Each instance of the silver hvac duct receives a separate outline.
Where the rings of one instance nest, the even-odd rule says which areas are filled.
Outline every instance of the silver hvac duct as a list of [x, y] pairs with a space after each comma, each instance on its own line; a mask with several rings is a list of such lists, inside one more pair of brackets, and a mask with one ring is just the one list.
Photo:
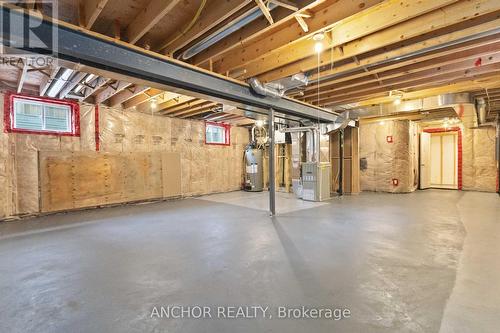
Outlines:
[[380, 104], [375, 106], [358, 107], [352, 104], [345, 105], [340, 107], [341, 110], [349, 110], [351, 119], [370, 117], [379, 117], [408, 112], [412, 112], [448, 108], [454, 108], [459, 104], [472, 104], [472, 100], [469, 93], [455, 93], [451, 94], [446, 94], [440, 95], [417, 99], [403, 101], [398, 105], [391, 103]]
[[478, 121], [479, 125], [482, 125], [486, 123], [486, 102], [484, 98], [478, 98], [476, 101], [476, 105], [478, 117]]
[[307, 162], [319, 162], [320, 150], [320, 131], [318, 127], [314, 126], [303, 126], [305, 127], [284, 128], [279, 131], [286, 133], [306, 133], [306, 150]]
[[258, 95], [267, 96], [275, 98], [282, 98], [284, 95], [285, 90], [280, 90], [263, 85], [257, 78], [253, 77], [248, 80], [248, 81], [254, 92], [258, 94]]
[[[234, 32], [240, 29], [249, 24], [260, 17], [263, 16], [263, 12], [257, 7], [250, 10], [246, 13], [238, 20], [233, 21], [229, 23], [212, 34], [202, 40], [185, 51], [181, 56], [183, 60], [187, 60], [198, 54], [221, 40], [229, 35]], [[269, 3], [269, 10], [272, 10], [278, 6], [273, 3]]]

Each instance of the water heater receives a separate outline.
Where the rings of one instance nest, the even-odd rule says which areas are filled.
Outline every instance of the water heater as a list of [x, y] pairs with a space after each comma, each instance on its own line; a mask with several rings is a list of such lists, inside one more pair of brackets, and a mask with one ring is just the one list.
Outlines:
[[263, 191], [263, 150], [251, 147], [247, 147], [245, 151], [245, 178], [244, 191], [257, 192]]

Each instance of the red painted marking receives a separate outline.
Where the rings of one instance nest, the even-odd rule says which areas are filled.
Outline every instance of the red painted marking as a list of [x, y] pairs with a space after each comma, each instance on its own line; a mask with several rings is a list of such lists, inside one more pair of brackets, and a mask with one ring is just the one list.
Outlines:
[[95, 149], [96, 151], [100, 151], [100, 141], [99, 118], [99, 107], [96, 103], [95, 108], [95, 117], [94, 121], [95, 125]]

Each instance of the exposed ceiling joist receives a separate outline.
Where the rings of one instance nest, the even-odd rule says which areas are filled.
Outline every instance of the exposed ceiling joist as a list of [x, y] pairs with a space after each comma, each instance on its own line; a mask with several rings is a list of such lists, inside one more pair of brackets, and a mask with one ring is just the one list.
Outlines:
[[135, 96], [128, 100], [123, 103], [123, 108], [126, 109], [132, 108], [137, 106], [151, 99], [151, 98], [155, 98], [165, 92], [163, 90], [152, 88], [150, 88], [148, 89], [142, 93]]
[[[445, 82], [455, 82], [464, 78], [468, 78], [482, 74], [491, 74], [500, 71], [500, 56], [497, 55], [495, 59], [489, 64], [476, 68], [470, 69], [470, 66], [464, 66], [459, 63], [441, 67], [442, 68], [428, 70], [412, 74], [404, 75], [391, 79], [384, 80], [384, 84], [368, 83], [355, 87], [339, 89], [321, 96], [319, 100], [319, 104], [325, 105], [344, 98], [354, 100], [365, 95], [371, 94], [375, 92], [389, 92], [395, 90], [399, 90], [412, 89], [424, 87], [425, 88], [437, 84]], [[316, 98], [309, 101], [316, 103]]]
[[22, 91], [24, 83], [25, 82], [28, 71], [28, 67], [30, 66], [26, 63], [24, 63], [19, 75], [17, 83], [17, 93], [19, 93]]
[[131, 83], [121, 81], [117, 81], [116, 83], [110, 84], [104, 89], [95, 96], [95, 104], [101, 104], [113, 96], [131, 85]]
[[263, 0], [255, 0], [255, 1], [259, 8], [262, 12], [269, 23], [270, 25], [274, 24], [274, 21], [271, 14], [269, 9]]
[[[478, 79], [471, 78], [458, 82], [450, 84], [444, 84], [434, 87], [404, 93], [404, 99], [413, 99], [422, 98], [449, 93], [467, 92], [472, 90], [500, 88], [500, 74]], [[371, 98], [367, 98], [361, 101], [356, 102], [354, 106], [366, 106], [393, 102], [393, 97], [385, 95], [384, 96]]]
[[80, 13], [80, 25], [87, 29], [91, 29], [93, 25], [102, 11], [105, 7], [108, 1], [109, 0], [80, 0], [80, 4], [79, 9]]
[[[333, 39], [325, 49], [325, 56], [329, 55], [329, 48], [339, 46], [365, 36], [372, 35], [380, 31], [385, 31], [390, 27], [396, 26], [400, 23], [416, 18], [420, 22], [421, 26], [428, 28], [425, 20], [421, 21], [424, 14], [431, 12], [434, 13], [439, 12], [438, 16], [443, 16], [442, 11], [434, 11], [449, 5], [457, 0], [425, 0], [416, 2], [411, 0], [406, 0], [403, 7], [400, 2], [392, 1], [384, 2], [355, 14], [345, 12], [343, 15], [344, 19], [339, 22], [335, 22], [326, 28], [333, 37]], [[255, 58], [249, 63], [243, 66], [247, 71], [247, 76], [253, 76], [273, 70], [287, 64], [293, 64], [305, 58], [316, 58], [316, 67], [317, 65], [317, 58], [315, 48], [316, 41], [312, 39], [300, 39], [302, 40], [292, 42], [286, 47], [272, 51], [260, 57]], [[401, 42], [401, 36], [417, 35], [411, 31], [405, 30], [405, 32], [391, 38]], [[437, 24], [433, 19], [432, 24]]]
[[87, 75], [87, 73], [81, 72], [77, 72], [75, 73], [74, 73], [70, 80], [66, 83], [59, 93], [58, 97], [61, 99], [65, 98]]
[[116, 94], [109, 99], [109, 106], [114, 107], [118, 106], [136, 96], [137, 96], [147, 90], [148, 88], [147, 86], [139, 85], [135, 85], [131, 87], [129, 87]]
[[297, 14], [296, 16], [295, 14], [295, 18], [298, 23], [301, 27], [304, 32], [309, 32], [309, 28], [302, 15]]
[[83, 93], [83, 99], [90, 99], [90, 97], [107, 83], [111, 80], [103, 77], [98, 77], [92, 81], [85, 86]]
[[188, 101], [186, 102], [178, 103], [174, 106], [173, 107], [165, 108], [158, 113], [162, 114], [171, 114], [188, 110], [201, 105], [208, 102], [206, 100], [196, 99], [188, 99]]
[[49, 72], [49, 75], [44, 76], [40, 83], [39, 88], [39, 94], [40, 96], [44, 96], [47, 91], [47, 90], [57, 74], [60, 68], [59, 66], [54, 66], [56, 67], [51, 68]]
[[[340, 41], [349, 41], [350, 37], [337, 39], [335, 36], [331, 47], [342, 45], [342, 52], [338, 51], [333, 56], [336, 61], [344, 59], [402, 42], [452, 26], [467, 21], [476, 22], [480, 20], [480, 16], [499, 11], [498, 1], [494, 0], [475, 0], [473, 1], [459, 1], [438, 10], [431, 11], [417, 17], [413, 13], [413, 19], [405, 21], [372, 34], [365, 36], [362, 40], [349, 42], [341, 45]], [[259, 62], [254, 62], [245, 67], [249, 76], [260, 73], [259, 78], [265, 82], [274, 80], [301, 72], [308, 72], [317, 68], [318, 60], [314, 53], [313, 45], [303, 41], [294, 45], [294, 49], [284, 49], [261, 58]], [[320, 55], [320, 64], [327, 64], [331, 62], [332, 55], [328, 49]], [[339, 24], [340, 31], [349, 31], [348, 27]], [[359, 24], [354, 21], [348, 20], [344, 25]], [[334, 29], [332, 34], [337, 35], [338, 31]], [[358, 29], [362, 26], [360, 23], [358, 27], [352, 29]]]
[[[439, 71], [446, 71], [442, 66], [449, 66], [453, 70], [452, 64], [457, 64], [460, 68], [465, 69], [474, 67], [478, 58], [493, 55], [500, 49], [500, 35], [496, 35], [491, 38], [479, 39], [476, 43], [470, 42], [463, 46], [459, 47], [453, 47], [434, 53], [417, 57], [410, 57], [409, 59], [396, 62], [389, 62], [385, 65], [379, 65], [375, 67], [367, 72], [360, 71], [331, 79], [322, 80], [319, 86], [321, 95], [336, 89], [343, 88], [353, 87], [375, 81], [369, 77], [376, 74], [376, 81], [389, 79], [431, 69], [436, 69]], [[317, 83], [307, 87], [301, 99], [315, 98], [317, 95], [318, 85]], [[486, 59], [484, 64], [492, 62], [493, 59]]]
[[173, 10], [175, 6], [182, 2], [182, 0], [172, 0], [168, 1], [162, 0], [152, 0], [140, 13], [128, 27], [126, 33], [129, 42], [133, 44], [140, 40], [148, 31], [160, 21], [165, 15]]
[[[265, 17], [262, 17], [256, 20], [251, 24], [241, 28], [236, 32], [228, 36], [221, 41], [195, 56], [191, 59], [191, 63], [199, 65], [207, 63], [211, 59], [215, 60], [222, 56], [224, 53], [241, 46], [245, 46], [249, 43], [252, 43], [257, 40], [264, 39], [274, 34], [280, 30], [286, 30], [290, 29], [290, 23], [295, 21], [295, 13], [285, 8], [278, 7], [273, 10], [274, 25], [270, 25]], [[300, 3], [300, 7], [299, 12], [303, 13], [314, 7], [318, 4], [318, 0], [302, 0]], [[301, 31], [300, 25], [298, 30]]]
[[[308, 29], [311, 33], [304, 34], [304, 29], [298, 21], [296, 16], [309, 11], [303, 10], [293, 14], [292, 18], [294, 22], [286, 27], [286, 29], [277, 29], [270, 35], [255, 36], [247, 41], [239, 42], [235, 41], [236, 46], [214, 59], [214, 71], [221, 73], [237, 68], [247, 68], [243, 65], [254, 62], [259, 63], [267, 59], [264, 55], [281, 50], [288, 53], [294, 46], [298, 42], [302, 41], [310, 47], [306, 52], [314, 51], [314, 42], [311, 38], [317, 32], [330, 27], [342, 20], [347, 18], [361, 11], [358, 1], [346, 0], [340, 0], [322, 10], [314, 13], [314, 7], [309, 15], [314, 15], [314, 19], [309, 21]], [[363, 2], [366, 7], [373, 8], [372, 6], [379, 4], [382, 0], [367, 0]]]
[[183, 95], [178, 97], [177, 97], [163, 102], [158, 104], [156, 109], [158, 112], [180, 105], [187, 103], [187, 102], [196, 100], [196, 98], [188, 96]]
[[286, 0], [269, 0], [269, 2], [273, 3], [281, 7], [283, 7], [293, 11], [298, 11], [299, 9], [299, 7], [294, 3], [290, 1]]
[[218, 105], [219, 104], [211, 102], [207, 102], [199, 106], [186, 111], [181, 112], [174, 115], [175, 117], [186, 118], [193, 117], [210, 111]]
[[211, 6], [205, 9], [192, 28], [185, 32], [179, 37], [174, 40], [170, 38], [156, 48], [159, 52], [165, 50], [164, 54], [172, 54], [176, 51], [187, 45], [192, 41], [206, 33], [242, 9], [248, 4], [253, 2], [253, 0], [226, 0], [215, 6]]

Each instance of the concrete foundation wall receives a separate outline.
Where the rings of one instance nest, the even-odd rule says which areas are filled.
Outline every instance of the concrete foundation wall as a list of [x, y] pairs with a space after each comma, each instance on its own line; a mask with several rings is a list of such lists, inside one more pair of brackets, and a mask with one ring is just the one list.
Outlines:
[[[157, 116], [130, 111], [100, 107], [99, 113], [100, 152], [146, 152], [150, 151], [169, 152], [179, 152], [181, 156], [182, 177], [182, 196], [188, 196], [237, 190], [241, 185], [243, 164], [242, 159], [244, 148], [250, 139], [246, 128], [231, 127], [231, 146], [205, 145], [204, 121], [193, 121]], [[9, 133], [0, 133], [0, 218], [23, 214], [36, 214], [39, 210], [39, 198], [38, 151], [96, 151], [95, 128], [95, 107], [88, 105], [81, 105], [80, 114], [81, 137]], [[1, 93], [0, 115], [3, 119], [3, 97]]]

